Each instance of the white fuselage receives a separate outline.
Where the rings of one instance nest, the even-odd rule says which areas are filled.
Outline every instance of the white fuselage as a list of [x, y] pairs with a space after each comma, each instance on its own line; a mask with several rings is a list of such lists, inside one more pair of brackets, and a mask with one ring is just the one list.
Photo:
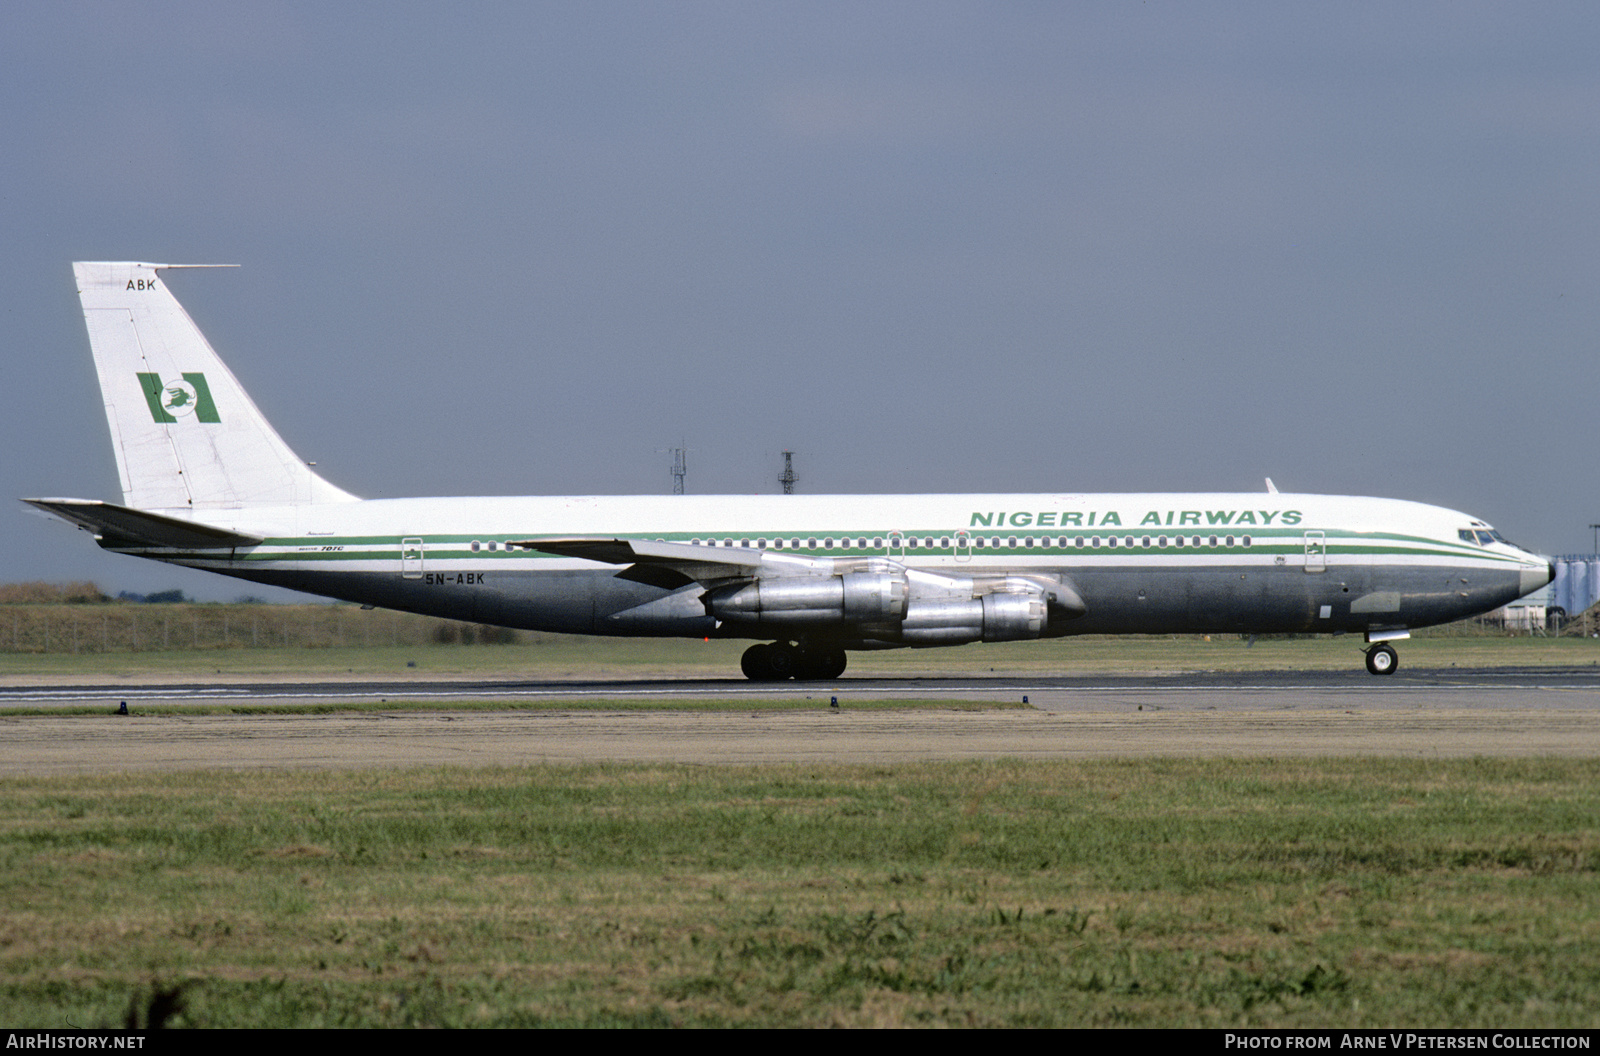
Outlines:
[[[1498, 539], [1479, 540], [1487, 526], [1457, 511], [1397, 500], [1296, 494], [1061, 494], [1026, 495], [541, 497], [370, 500], [344, 503], [204, 511], [203, 523], [264, 537], [260, 546], [232, 551], [171, 552], [149, 547], [115, 547], [128, 552], [356, 601], [524, 627], [599, 633], [768, 636], [767, 629], [720, 625], [698, 605], [670, 606], [646, 623], [610, 618], [681, 590], [622, 578], [613, 564], [507, 546], [532, 539], [638, 539], [700, 546], [708, 553], [756, 550], [852, 567], [871, 561], [949, 576], [1051, 574], [1074, 582], [1087, 608], [1080, 618], [1053, 622], [1042, 634], [1190, 631], [1355, 631], [1422, 626], [1494, 608], [1548, 581], [1546, 561]], [[851, 640], [849, 629], [830, 626], [817, 631]]]

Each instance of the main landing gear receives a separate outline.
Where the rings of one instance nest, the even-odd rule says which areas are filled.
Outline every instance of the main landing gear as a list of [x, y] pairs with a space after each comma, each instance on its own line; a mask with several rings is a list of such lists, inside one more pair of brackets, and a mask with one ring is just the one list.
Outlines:
[[804, 648], [785, 642], [777, 642], [770, 644], [756, 644], [747, 649], [741, 659], [741, 667], [747, 678], [756, 681], [782, 681], [791, 678], [804, 681], [830, 680], [839, 677], [846, 668], [847, 658], [844, 649], [820, 647]]
[[1378, 643], [1366, 651], [1366, 667], [1371, 675], [1390, 675], [1398, 668], [1398, 657], [1396, 651], [1389, 645], [1385, 643]]

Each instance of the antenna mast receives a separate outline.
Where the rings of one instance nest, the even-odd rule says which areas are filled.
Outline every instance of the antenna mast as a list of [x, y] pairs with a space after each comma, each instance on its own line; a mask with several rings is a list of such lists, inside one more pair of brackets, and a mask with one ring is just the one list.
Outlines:
[[673, 456], [672, 473], [674, 481], [673, 495], [683, 495], [686, 470], [686, 447], [670, 449]]
[[782, 451], [784, 462], [784, 468], [779, 480], [782, 486], [783, 494], [790, 495], [794, 493], [794, 487], [797, 480], [792, 463], [793, 451]]

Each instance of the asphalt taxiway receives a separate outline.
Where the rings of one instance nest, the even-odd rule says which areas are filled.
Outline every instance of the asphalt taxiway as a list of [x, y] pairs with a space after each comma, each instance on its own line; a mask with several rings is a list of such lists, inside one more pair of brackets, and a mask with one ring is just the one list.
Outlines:
[[[865, 679], [818, 683], [757, 684], [727, 680], [623, 681], [352, 681], [22, 686], [0, 687], [0, 775], [127, 770], [280, 767], [338, 768], [616, 761], [709, 763], [876, 762], [992, 757], [1063, 758], [1213, 754], [1465, 756], [1600, 755], [1600, 667], [1412, 670], [1382, 679], [1347, 671]], [[380, 709], [340, 714], [183, 714], [183, 703], [275, 705], [379, 703]], [[451, 711], [452, 704], [472, 700], [540, 701], [539, 710]], [[673, 707], [674, 700], [751, 700], [751, 709], [696, 711]], [[753, 703], [782, 697], [811, 703], [799, 710], [765, 711]], [[381, 704], [438, 703], [439, 709], [382, 711]], [[872, 709], [875, 700], [918, 701], [916, 708]], [[53, 716], [48, 710], [86, 705], [98, 714]], [[606, 708], [614, 701], [654, 702], [650, 710]], [[141, 714], [156, 703], [181, 706], [163, 715]], [[130, 714], [113, 714], [125, 700]]]

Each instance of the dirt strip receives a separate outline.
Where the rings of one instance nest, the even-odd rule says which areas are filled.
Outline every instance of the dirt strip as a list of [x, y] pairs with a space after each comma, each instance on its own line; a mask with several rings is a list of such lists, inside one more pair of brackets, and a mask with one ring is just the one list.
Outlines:
[[1270, 756], [1392, 755], [1416, 757], [1600, 755], [1600, 713], [1584, 709], [1438, 707], [1289, 710], [1117, 710], [1072, 712], [923, 710], [744, 713], [624, 712], [496, 712], [304, 716], [0, 717], [0, 776], [116, 771], [176, 771], [193, 769], [410, 767], [442, 765], [485, 766], [616, 761], [712, 764], [835, 762], [873, 763], [994, 757], [1075, 758], [1228, 754]]

